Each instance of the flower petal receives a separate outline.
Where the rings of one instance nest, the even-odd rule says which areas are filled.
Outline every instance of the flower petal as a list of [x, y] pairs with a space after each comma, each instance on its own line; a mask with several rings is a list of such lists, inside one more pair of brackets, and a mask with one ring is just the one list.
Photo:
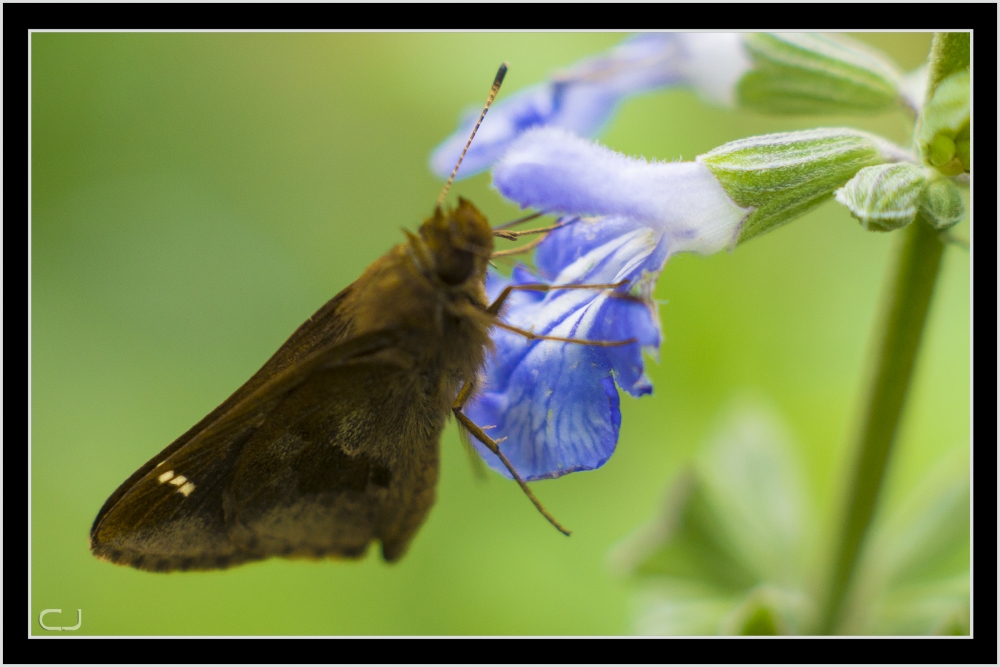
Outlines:
[[[541, 84], [524, 90], [494, 105], [483, 121], [472, 144], [466, 154], [456, 178], [461, 179], [474, 175], [490, 167], [522, 132], [531, 127], [544, 124], [554, 116], [555, 97], [549, 84]], [[482, 108], [470, 109], [464, 115], [458, 129], [433, 151], [430, 160], [431, 170], [442, 177], [447, 177], [451, 172], [468, 140], [472, 129]]]
[[[498, 347], [526, 348], [519, 364], [510, 369], [506, 392], [485, 391], [466, 407], [466, 413], [476, 423], [497, 426], [488, 432], [495, 439], [508, 438], [499, 445], [516, 470], [526, 480], [553, 478], [571, 472], [599, 467], [609, 458], [616, 445], [620, 423], [619, 399], [610, 370], [600, 357], [599, 348], [542, 341], [530, 342], [504, 331], [496, 340]], [[479, 450], [489, 465], [506, 476], [511, 477], [498, 458], [476, 442]]]
[[714, 103], [730, 106], [734, 104], [736, 96], [736, 85], [743, 75], [751, 69], [752, 64], [744, 46], [742, 33], [686, 33], [681, 36], [680, 42], [683, 52], [678, 69], [686, 80], [701, 96]]
[[672, 236], [673, 251], [689, 250], [709, 254], [731, 245], [748, 210], [740, 207], [730, 198], [710, 170], [698, 162], [651, 163], [626, 156], [558, 128], [543, 127], [530, 130], [517, 140], [493, 170], [493, 183], [503, 195], [526, 207], [534, 207], [547, 212], [586, 215], [620, 215], [638, 220]]
[[564, 269], [586, 254], [610, 241], [631, 233], [646, 226], [634, 219], [620, 216], [608, 216], [600, 218], [581, 218], [577, 217], [563, 218], [559, 222], [562, 226], [549, 233], [535, 251], [534, 262], [540, 275], [549, 281], [554, 281]]
[[[533, 86], [498, 102], [489, 110], [462, 164], [458, 178], [471, 176], [490, 167], [525, 130], [541, 125], [552, 125], [589, 136], [598, 132], [612, 115], [620, 101], [628, 95], [680, 82], [679, 61], [679, 35], [667, 33], [649, 33], [630, 38], [604, 55], [585, 60], [555, 75], [547, 82]], [[432, 170], [443, 178], [449, 175], [466, 143], [481, 110], [478, 106], [464, 116], [458, 129], [433, 152], [430, 162]]]
[[[634, 337], [635, 343], [611, 348], [552, 341], [529, 341], [519, 334], [496, 328], [492, 337], [496, 345], [481, 382], [481, 390], [466, 407], [466, 413], [478, 424], [496, 426], [488, 432], [495, 439], [505, 438], [500, 447], [524, 479], [543, 479], [601, 466], [615, 449], [620, 421], [616, 384], [636, 397], [652, 392], [652, 385], [643, 373], [642, 349], [656, 349], [660, 342], [659, 318], [646, 293], [628, 289], [633, 285], [652, 285], [649, 276], [659, 272], [669, 250], [666, 238], [638, 221], [621, 219], [572, 220], [546, 238], [538, 249], [543, 277], [518, 266], [509, 280], [490, 273], [488, 288], [491, 299], [507, 285], [547, 281], [553, 284], [610, 284], [629, 279], [630, 285], [616, 290], [567, 289], [541, 293], [512, 292], [501, 315], [508, 324], [539, 334], [599, 341], [623, 341]], [[509, 475], [500, 460], [479, 445], [486, 461], [502, 474]]]

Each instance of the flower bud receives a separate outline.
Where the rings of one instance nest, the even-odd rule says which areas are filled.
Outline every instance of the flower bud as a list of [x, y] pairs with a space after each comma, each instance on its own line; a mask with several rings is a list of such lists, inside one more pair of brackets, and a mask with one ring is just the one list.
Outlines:
[[863, 228], [870, 231], [891, 231], [908, 225], [916, 216], [927, 178], [921, 168], [905, 163], [879, 165], [862, 169], [842, 188], [835, 192], [836, 200], [848, 208], [852, 215], [859, 220]]
[[960, 70], [949, 75], [938, 84], [931, 98], [923, 108], [918, 135], [919, 150], [924, 163], [934, 167], [943, 174], [953, 176], [970, 170], [970, 78], [968, 70]]
[[839, 36], [803, 33], [792, 34], [752, 33], [744, 36], [744, 45], [754, 64], [753, 69], [742, 77], [737, 86], [737, 97], [742, 105], [768, 113], [806, 114], [829, 113], [872, 113], [891, 109], [899, 104], [902, 75], [886, 57], [862, 44]]
[[697, 162], [706, 166], [719, 181], [730, 198], [739, 206], [750, 210], [742, 222], [736, 239], [739, 243], [788, 222], [826, 200], [861, 169], [888, 161], [898, 150], [883, 140], [856, 130], [842, 129], [821, 129], [757, 136], [728, 143], [696, 158]]
[[924, 190], [920, 206], [920, 211], [930, 224], [939, 229], [945, 229], [954, 225], [961, 221], [965, 213], [964, 206], [959, 188], [949, 178], [939, 177], [928, 183]]

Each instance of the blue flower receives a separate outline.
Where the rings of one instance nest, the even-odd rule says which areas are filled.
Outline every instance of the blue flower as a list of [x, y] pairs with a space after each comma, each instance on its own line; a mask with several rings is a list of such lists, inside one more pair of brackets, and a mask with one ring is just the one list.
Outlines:
[[[582, 61], [546, 81], [501, 100], [491, 108], [462, 164], [459, 177], [468, 177], [489, 168], [523, 132], [534, 127], [546, 125], [563, 128], [584, 136], [595, 136], [611, 117], [620, 102], [628, 96], [672, 85], [692, 85], [703, 95], [716, 102], [732, 103], [734, 84], [750, 66], [738, 33], [646, 33], [629, 38], [603, 55]], [[477, 107], [464, 116], [457, 130], [433, 152], [430, 162], [433, 171], [444, 178], [449, 175], [466, 142], [480, 111]]]
[[[602, 341], [637, 340], [621, 347], [600, 347], [550, 341], [527, 341], [523, 336], [497, 328], [494, 334], [495, 350], [482, 378], [480, 391], [465, 409], [475, 423], [492, 427], [488, 432], [525, 480], [551, 478], [604, 465], [615, 449], [621, 420], [617, 387], [637, 397], [652, 392], [652, 385], [644, 373], [642, 351], [657, 351], [661, 339], [659, 319], [651, 291], [667, 257], [678, 251], [714, 252], [730, 245], [747, 211], [733, 203], [706, 167], [698, 163], [654, 163], [628, 158], [558, 128], [535, 128], [515, 142], [494, 171], [494, 184], [507, 198], [549, 213], [560, 213], [562, 226], [549, 234], [535, 250], [536, 273], [518, 265], [509, 279], [491, 272], [486, 288], [493, 299], [508, 285], [545, 282], [552, 285], [628, 283], [615, 290], [570, 289], [547, 292], [513, 291], [501, 316], [508, 324], [544, 335]], [[474, 443], [491, 467], [510, 477], [502, 462], [479, 443]]]

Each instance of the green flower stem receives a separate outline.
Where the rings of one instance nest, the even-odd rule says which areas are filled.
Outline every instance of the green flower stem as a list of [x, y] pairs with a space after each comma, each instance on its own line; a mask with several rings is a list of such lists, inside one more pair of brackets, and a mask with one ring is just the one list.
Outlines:
[[898, 258], [880, 335], [874, 378], [852, 473], [843, 530], [836, 548], [831, 586], [821, 625], [822, 634], [833, 634], [838, 627], [863, 541], [869, 529], [883, 482], [907, 393], [944, 247], [937, 231], [919, 213], [915, 221], [908, 226]]

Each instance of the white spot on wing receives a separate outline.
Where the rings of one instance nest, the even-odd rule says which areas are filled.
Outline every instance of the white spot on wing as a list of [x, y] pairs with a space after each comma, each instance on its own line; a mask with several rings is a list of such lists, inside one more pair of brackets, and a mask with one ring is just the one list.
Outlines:
[[164, 473], [159, 476], [158, 479], [160, 483], [165, 483], [175, 476], [172, 470]]
[[184, 484], [187, 480], [186, 476], [180, 475], [170, 480], [170, 483], [176, 486], [180, 486]]
[[189, 481], [177, 490], [186, 497], [195, 489], [195, 485]]

